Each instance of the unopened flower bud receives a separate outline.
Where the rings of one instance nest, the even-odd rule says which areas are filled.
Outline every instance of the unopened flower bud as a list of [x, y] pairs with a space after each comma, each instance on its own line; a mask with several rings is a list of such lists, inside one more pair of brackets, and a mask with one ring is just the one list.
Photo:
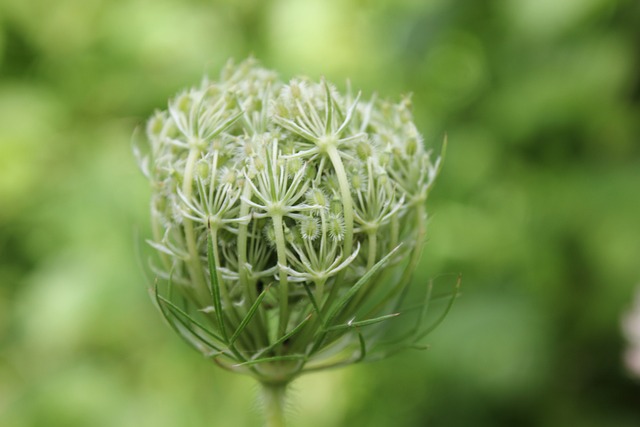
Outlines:
[[221, 366], [250, 375], [267, 384], [285, 384], [308, 370], [360, 361], [386, 334], [375, 326], [396, 316], [388, 308], [396, 306], [418, 261], [425, 238], [425, 198], [439, 168], [439, 160], [432, 163], [412, 120], [409, 97], [404, 97], [399, 104], [373, 99], [363, 104], [358, 93], [341, 94], [330, 82], [295, 78], [285, 85], [272, 71], [264, 69], [253, 59], [237, 65], [227, 65], [216, 82], [205, 79], [200, 86], [182, 92], [170, 101], [167, 110], [155, 113], [148, 123], [149, 155], [138, 157], [152, 187], [153, 245], [159, 255], [154, 267], [159, 285], [154, 293], [161, 312], [178, 333]]

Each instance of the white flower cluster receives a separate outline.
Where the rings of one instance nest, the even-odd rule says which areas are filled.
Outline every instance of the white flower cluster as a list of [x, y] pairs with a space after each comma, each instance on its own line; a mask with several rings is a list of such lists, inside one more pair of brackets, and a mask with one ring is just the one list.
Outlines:
[[217, 81], [204, 80], [200, 86], [182, 92], [169, 102], [167, 110], [157, 112], [147, 123], [148, 153], [140, 156], [140, 165], [152, 184], [152, 244], [161, 258], [155, 267], [156, 276], [170, 285], [156, 291], [157, 302], [172, 326], [190, 342], [225, 367], [250, 373], [263, 381], [287, 381], [304, 371], [363, 359], [369, 338], [366, 327], [394, 316], [393, 308], [417, 263], [425, 235], [425, 203], [440, 163], [431, 159], [412, 120], [408, 97], [397, 104], [375, 99], [365, 102], [349, 91], [342, 95], [330, 84], [297, 77], [286, 84], [251, 59], [236, 66], [228, 64]]

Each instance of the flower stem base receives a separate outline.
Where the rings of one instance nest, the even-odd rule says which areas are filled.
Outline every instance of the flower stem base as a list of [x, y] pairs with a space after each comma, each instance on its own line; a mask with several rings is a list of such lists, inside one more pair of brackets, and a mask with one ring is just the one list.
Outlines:
[[266, 427], [285, 427], [285, 398], [287, 383], [270, 384], [266, 383], [262, 383], [262, 402], [264, 410], [266, 422]]

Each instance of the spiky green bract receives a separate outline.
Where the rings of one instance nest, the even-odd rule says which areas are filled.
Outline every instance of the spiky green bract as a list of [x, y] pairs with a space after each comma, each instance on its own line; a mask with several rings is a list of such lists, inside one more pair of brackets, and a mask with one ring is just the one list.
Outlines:
[[365, 360], [384, 342], [389, 342], [384, 326], [398, 315], [398, 300], [402, 296], [420, 256], [425, 237], [426, 199], [439, 167], [440, 159], [432, 161], [412, 120], [408, 97], [396, 104], [375, 99], [362, 101], [360, 94], [340, 93], [328, 82], [296, 78], [286, 84], [251, 59], [236, 66], [228, 65], [216, 81], [204, 80], [200, 86], [185, 90], [169, 101], [168, 109], [156, 112], [147, 125], [148, 150], [139, 156], [141, 167], [152, 184], [152, 245], [159, 258], [153, 265], [159, 283], [153, 295], [167, 321], [188, 342], [224, 368], [254, 376], [264, 384], [278, 388], [302, 373]]

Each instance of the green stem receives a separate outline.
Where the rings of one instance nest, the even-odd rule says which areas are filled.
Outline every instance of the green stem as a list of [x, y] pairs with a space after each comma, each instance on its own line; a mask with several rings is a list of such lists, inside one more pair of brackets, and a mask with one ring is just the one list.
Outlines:
[[343, 205], [343, 211], [345, 227], [343, 254], [345, 258], [351, 255], [353, 234], [353, 204], [350, 187], [343, 163], [340, 157], [338, 150], [334, 144], [327, 149], [327, 152], [332, 163], [337, 177], [341, 195], [341, 201]]
[[418, 231], [417, 234], [416, 243], [413, 249], [409, 263], [405, 268], [402, 276], [399, 282], [391, 290], [365, 317], [368, 317], [377, 312], [401, 293], [408, 285], [412, 275], [421, 257], [422, 252], [426, 235], [425, 212], [424, 203], [417, 205], [417, 208], [415, 226]]
[[[289, 294], [288, 285], [288, 281], [286, 272], [281, 270], [280, 273], [279, 304], [280, 314], [278, 330], [278, 335], [283, 336], [286, 332], [287, 325], [289, 317], [288, 302]], [[278, 264], [285, 267], [287, 266], [286, 247], [283, 226], [283, 219], [282, 215], [273, 215], [272, 219], [275, 233]]]
[[[187, 265], [191, 278], [196, 282], [196, 294], [199, 298], [201, 303], [208, 301], [208, 293], [203, 271], [200, 262], [198, 249], [192, 221], [188, 218], [184, 218], [183, 223], [186, 243], [189, 255]], [[193, 189], [192, 187], [195, 164], [200, 154], [199, 148], [191, 148], [186, 162], [182, 188], [183, 194], [188, 201], [191, 198]]]
[[[343, 205], [343, 214], [345, 229], [343, 248], [343, 257], [346, 258], [350, 256], [352, 251], [353, 237], [353, 227], [354, 223], [353, 202], [349, 182], [338, 149], [334, 144], [327, 148], [327, 152], [334, 168], [338, 180], [341, 197], [341, 201]], [[323, 314], [325, 314], [332, 302], [337, 296], [340, 285], [344, 276], [345, 270], [341, 270], [338, 274], [335, 279], [334, 283], [325, 302], [322, 307]]]
[[[367, 295], [371, 292], [372, 286], [375, 286], [375, 282], [373, 282], [364, 286], [348, 304], [347, 309], [344, 311], [350, 315], [355, 312], [356, 308], [360, 306], [360, 305]], [[369, 245], [368, 252], [367, 271], [372, 269], [376, 262], [377, 248], [377, 231], [368, 231], [368, 237]]]
[[213, 256], [216, 267], [216, 278], [218, 282], [221, 294], [225, 305], [228, 311], [230, 311], [234, 308], [226, 286], [224, 284], [221, 273], [219, 269], [220, 265], [219, 254], [218, 242], [217, 237], [217, 228], [211, 226], [210, 233], [213, 251]]
[[377, 231], [373, 231], [368, 233], [369, 247], [368, 255], [367, 270], [369, 270], [374, 266], [376, 261], [377, 243]]
[[327, 280], [328, 279], [324, 278], [315, 281], [316, 293], [316, 299], [318, 303], [318, 304], [322, 305], [322, 300], [324, 296], [324, 286]]
[[[248, 271], [246, 266], [247, 262], [248, 224], [244, 221], [239, 224], [238, 231], [237, 244], [239, 277], [241, 288], [244, 290], [247, 301], [255, 301], [258, 296], [257, 290], [255, 284], [249, 278]], [[263, 345], [268, 345], [268, 334], [265, 327], [266, 319], [263, 308], [259, 307], [256, 319], [256, 329], [250, 328], [255, 340]], [[239, 217], [243, 218], [249, 215], [250, 207], [246, 201], [251, 198], [251, 188], [249, 184], [245, 182], [241, 199]]]
[[[246, 267], [247, 255], [248, 223], [243, 221], [239, 224], [238, 229], [237, 246], [238, 252], [239, 277], [241, 285], [245, 292], [245, 296], [250, 300], [255, 300], [257, 297], [257, 293], [255, 287], [249, 286], [248, 272]], [[251, 195], [251, 188], [248, 183], [245, 183], [240, 204], [240, 210], [239, 215], [241, 218], [249, 215], [250, 208], [246, 200], [250, 199]]]
[[222, 277], [221, 271], [219, 269], [221, 264], [220, 262], [217, 233], [217, 228], [211, 226], [210, 233], [212, 244], [214, 261], [216, 266], [216, 272], [221, 296], [224, 303], [224, 307], [223, 312], [227, 313], [228, 317], [232, 322], [233, 328], [240, 324], [242, 315], [238, 313], [234, 305], [228, 290]]
[[284, 409], [285, 405], [285, 398], [287, 383], [279, 384], [272, 384], [262, 383], [262, 395], [264, 410], [266, 421], [266, 427], [285, 427], [285, 413]]
[[398, 216], [394, 215], [391, 221], [391, 238], [389, 246], [389, 248], [394, 248], [397, 246], [398, 242], [399, 230], [400, 226]]
[[[353, 233], [354, 223], [353, 200], [351, 196], [351, 189], [343, 163], [336, 145], [334, 144], [327, 147], [326, 151], [333, 166], [338, 182], [343, 210], [343, 214], [345, 229], [343, 245], [343, 253], [342, 255], [345, 259], [351, 255], [353, 247]], [[337, 275], [324, 303], [320, 302], [321, 306], [321, 317], [325, 315], [332, 303], [337, 297], [340, 286], [343, 280], [345, 270], [341, 270]], [[315, 318], [305, 329], [299, 342], [304, 343], [307, 337], [312, 336], [322, 324], [321, 318]], [[313, 351], [317, 350], [320, 346], [326, 334], [323, 334], [321, 339], [317, 340]]]

